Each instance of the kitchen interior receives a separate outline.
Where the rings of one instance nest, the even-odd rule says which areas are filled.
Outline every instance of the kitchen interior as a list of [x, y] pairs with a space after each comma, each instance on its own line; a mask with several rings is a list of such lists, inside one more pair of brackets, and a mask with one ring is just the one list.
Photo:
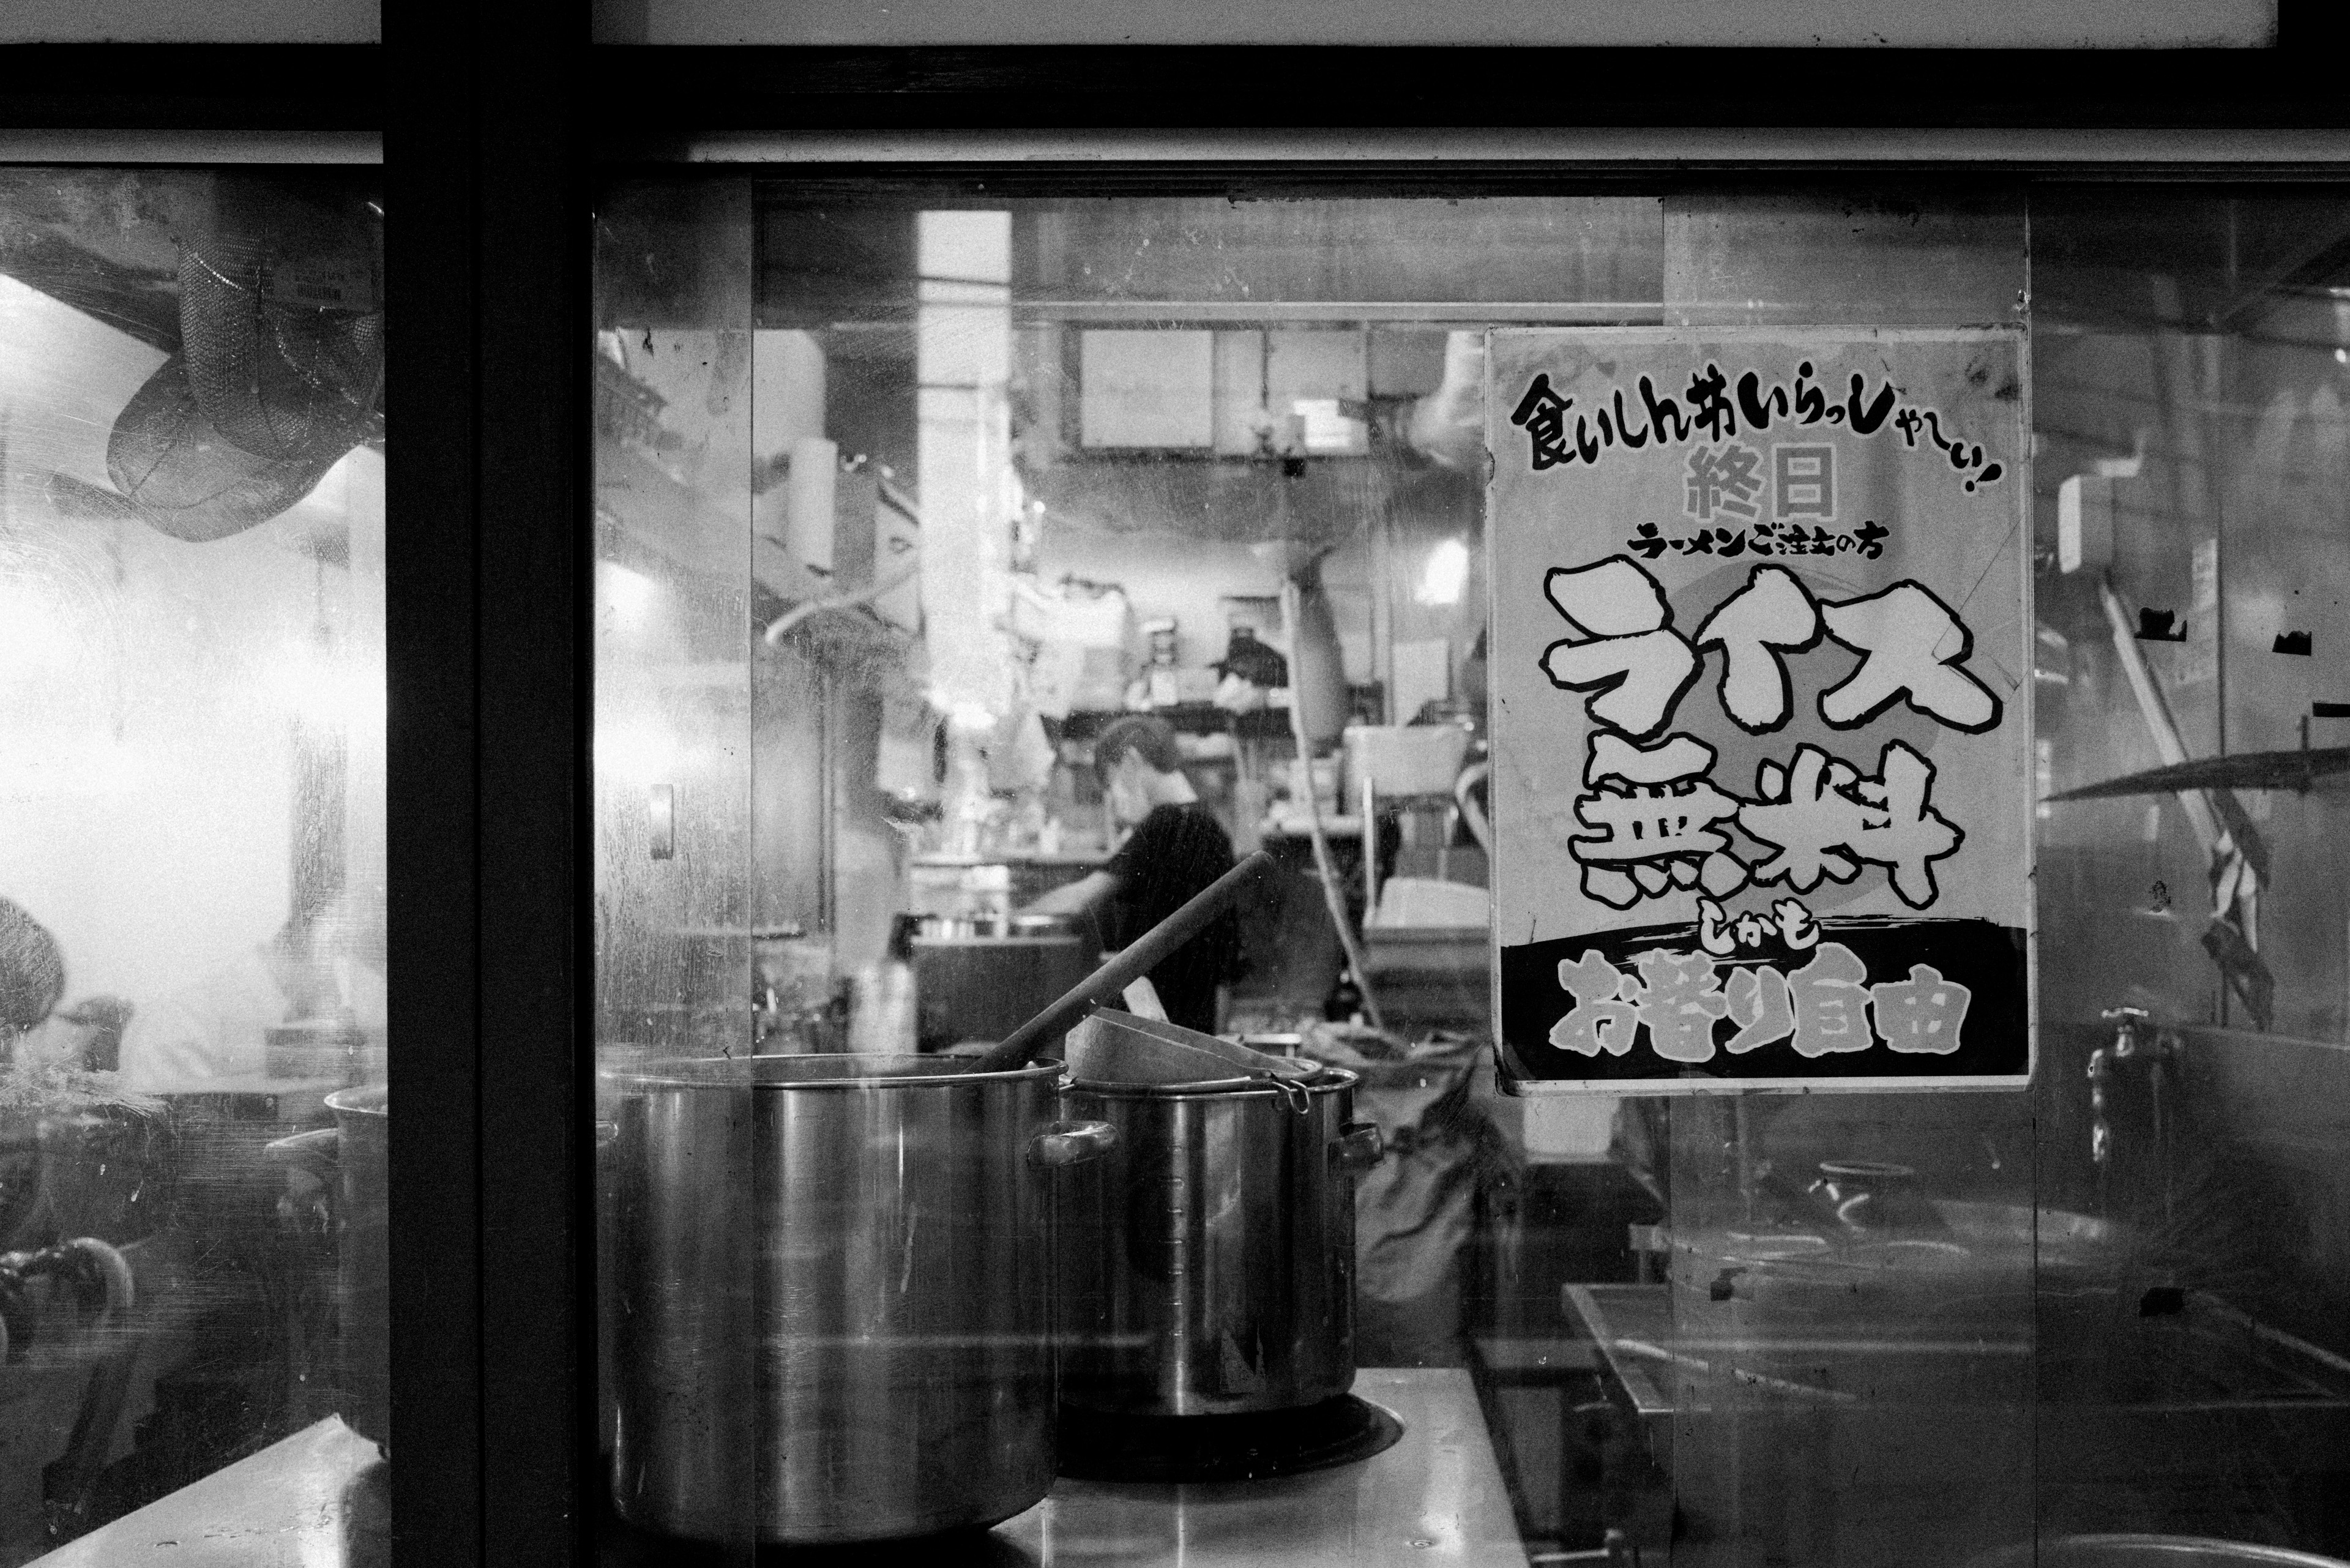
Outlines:
[[[975, 1562], [2318, 1564], [2350, 1554], [2349, 929], [2342, 785], [2350, 777], [2345, 389], [2350, 362], [2350, 208], [2328, 191], [2134, 185], [1908, 189], [1349, 191], [971, 178], [900, 183], [810, 175], [624, 181], [598, 203], [596, 266], [596, 1032], [608, 1561], [747, 1560], [763, 1546], [887, 1554], [908, 1538]], [[2028, 1093], [1620, 1097], [1513, 1093], [1494, 1076], [1484, 882], [1511, 830], [1485, 810], [1482, 332], [1499, 326], [2025, 323], [2032, 335], [2039, 1059]], [[1169, 797], [1212, 816], [1242, 873], [1211, 1029], [1157, 1023], [1131, 959], [1176, 950], [1057, 907], [1090, 877], [1128, 875], [1115, 781], [1141, 714], [1168, 737]]]
[[[1443, 192], [1030, 186], [725, 178], [616, 185], [598, 209], [593, 330], [598, 1428], [612, 1485], [607, 1561], [1340, 1562], [2322, 1565], [2350, 1559], [2350, 917], [2342, 817], [2350, 759], [2344, 389], [2350, 368], [2350, 205], [2295, 185]], [[0, 896], [46, 930], [59, 962], [11, 990], [0, 1118], [0, 1562], [119, 1563], [156, 1520], [241, 1518], [265, 1465], [333, 1483], [317, 1511], [381, 1542], [385, 1426], [383, 523], [379, 219], [366, 180], [84, 171], [13, 175], [0, 195]], [[2032, 332], [2039, 1061], [2028, 1093], [1645, 1098], [1511, 1093], [1493, 1073], [1483, 883], [1511, 829], [1485, 809], [1482, 333], [1491, 327], [2022, 321]], [[1234, 863], [1213, 1032], [1159, 1023], [1130, 969], [1167, 935], [1036, 909], [1110, 865], [1123, 824], [1096, 742], [1137, 715], [1166, 727], [1161, 790], [1214, 820]], [[252, 957], [296, 933], [315, 972], [291, 991]]]

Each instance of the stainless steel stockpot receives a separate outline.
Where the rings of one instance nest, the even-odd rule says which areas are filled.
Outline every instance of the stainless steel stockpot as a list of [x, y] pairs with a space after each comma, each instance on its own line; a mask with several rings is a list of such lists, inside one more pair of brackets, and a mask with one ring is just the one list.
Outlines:
[[988, 1075], [942, 1072], [936, 1059], [899, 1056], [798, 1055], [650, 1063], [617, 1098], [615, 1214], [617, 1431], [612, 1474], [617, 1507], [634, 1524], [698, 1540], [821, 1544], [908, 1537], [1007, 1519], [1044, 1498], [1054, 1474], [1054, 1356], [1050, 1336], [1053, 1168], [1088, 1159], [1111, 1141], [1108, 1128], [1056, 1123], [1055, 1063]]
[[[924, 1052], [938, 1051], [970, 1039], [1002, 1040], [1087, 977], [1099, 962], [1098, 944], [1087, 924], [1067, 916], [956, 917], [907, 917], [905, 939], [917, 981], [919, 1044]], [[1059, 1033], [1039, 1042], [1045, 1054], [1059, 1055]]]
[[1347, 1394], [1354, 1375], [1355, 1172], [1378, 1159], [1377, 1127], [1351, 1121], [1355, 1074], [1326, 1067], [1295, 1086], [1242, 1078], [1184, 1085], [1136, 1085], [1073, 1081], [1061, 1093], [1064, 1116], [1110, 1125], [1117, 1141], [1101, 1159], [1062, 1175], [1059, 1277], [1063, 1404], [1089, 1411], [1164, 1417], [1287, 1409]]
[[342, 1089], [325, 1097], [324, 1106], [335, 1116], [336, 1127], [278, 1139], [264, 1147], [267, 1157], [305, 1172], [331, 1195], [326, 1206], [337, 1241], [338, 1372], [337, 1409], [355, 1430], [388, 1447], [390, 1429], [390, 1236], [388, 1086], [379, 1085]]

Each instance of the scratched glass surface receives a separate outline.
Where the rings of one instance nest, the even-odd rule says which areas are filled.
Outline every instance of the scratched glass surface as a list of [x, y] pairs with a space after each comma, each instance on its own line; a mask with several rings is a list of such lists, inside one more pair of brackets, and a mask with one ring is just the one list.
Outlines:
[[[2324, 248], [2350, 222], [2341, 199], [2044, 190], [2030, 199], [2039, 1070], [2028, 1095], [1649, 1102], [1639, 1115], [1669, 1179], [1669, 1333], [1641, 1349], [1672, 1434], [1675, 1560], [1853, 1563], [2137, 1562], [2192, 1538], [2213, 1563], [2256, 1545], [2343, 1555], [2350, 1428], [2338, 1230], [2343, 968], [2338, 805], [2325, 794], [2326, 627], [2337, 610], [2342, 363], [2350, 356]], [[1920, 323], [1997, 320], [2025, 296], [2021, 213], [1975, 213], [1982, 243], [1968, 247], [1929, 211], [1918, 223], [1855, 202], [1765, 201], [1699, 204], [1681, 230], [1702, 238], [1692, 322], [1818, 318]], [[2217, 757], [2218, 772], [2182, 779], [2148, 771]], [[1918, 256], [1854, 279], [1852, 256]]]
[[386, 1434], [384, 546], [380, 207], [366, 175], [13, 168], [0, 171], [0, 1564], [27, 1562], [310, 1427], [348, 1423], [358, 1454]]
[[[2041, 571], [2035, 667], [2043, 1072], [2037, 1091], [2039, 1521], [2045, 1536], [2137, 1530], [2257, 1542], [2350, 1558], [2350, 1255], [2345, 1250], [2349, 902], [2345, 904], [2343, 687], [2350, 682], [2343, 494], [2350, 328], [2335, 244], [2350, 214], [2338, 192], [2116, 192], [2072, 189], [2035, 197], [2032, 217], [2039, 549], [2056, 557]], [[2203, 763], [2216, 771], [2185, 781], [2147, 781], [2151, 770]]]
[[[621, 186], [598, 204], [596, 259], [594, 855], [598, 1439], [622, 1511], [670, 1503], [660, 1518], [730, 1561], [750, 1562], [755, 1521], [754, 1312], [748, 1220], [732, 1206], [754, 1185], [757, 1167], [737, 1127], [688, 1147], [681, 1188], [629, 1160], [648, 1141], [644, 1074], [663, 1062], [749, 1057], [763, 1029], [754, 992], [761, 909], [754, 848], [757, 639], [754, 627], [750, 205], [742, 182], [691, 187]], [[792, 809], [799, 793], [775, 791], [768, 809]], [[677, 1419], [652, 1434], [663, 1409]], [[811, 807], [822, 793], [802, 779]], [[827, 1000], [795, 989], [795, 1002]]]
[[[1651, 199], [1231, 202], [920, 199], [723, 180], [608, 191], [599, 209], [597, 319], [597, 1020], [602, 1109], [600, 1436], [610, 1458], [609, 1547], [650, 1558], [693, 1540], [727, 1558], [896, 1520], [993, 1521], [978, 1473], [1002, 1465], [1016, 1517], [985, 1539], [1003, 1561], [1082, 1561], [1180, 1548], [1213, 1559], [1518, 1563], [1526, 1541], [1511, 1481], [1481, 1412], [1467, 1343], [1474, 1323], [1513, 1314], [1562, 1328], [1555, 1283], [1497, 1306], [1488, 1278], [1510, 1174], [1523, 1163], [1485, 1061], [1489, 845], [1482, 791], [1482, 332], [1493, 325], [1659, 319], [1660, 205]], [[688, 1097], [665, 1058], [720, 1058], [740, 1075], [844, 1051], [915, 1062], [998, 1038], [1243, 857], [1270, 852], [1238, 909], [1116, 1001], [1175, 1024], [1347, 1066], [1393, 1152], [1357, 1179], [1334, 1156], [1303, 1161], [1354, 1224], [1353, 1245], [1302, 1222], [1315, 1199], [1221, 1142], [1212, 1187], [1260, 1232], [1236, 1273], [1197, 1269], [1207, 1335], [1160, 1368], [1224, 1421], [1308, 1412], [1368, 1459], [1254, 1489], [1172, 1490], [1051, 1476], [1052, 1383], [1023, 1345], [1063, 1309], [1022, 1259], [1042, 1241], [1015, 1198], [998, 1214], [951, 1209], [923, 1179], [969, 1150], [926, 1143], [887, 1091], [855, 1089], [863, 1147], [903, 1158], [886, 1171], [845, 1152], [827, 1175], [796, 1152], [850, 1094], [782, 1096], [795, 1108], [699, 1147], [713, 1235], [780, 1226], [783, 1240], [700, 1253], [678, 1242], [665, 1137]], [[1343, 1315], [1284, 1303], [1274, 1249], [1318, 1236], [1310, 1271], [1356, 1279], [1351, 1335]], [[821, 1370], [974, 1347], [816, 1419]], [[1018, 964], [981, 950], [1023, 911], [1051, 917]], [[853, 1341], [805, 1331], [815, 1303], [854, 1297]], [[1063, 1330], [1064, 1377], [1122, 1331]], [[1628, 1181], [1598, 1184], [1617, 1209], [1645, 1201]], [[964, 1431], [993, 1433], [986, 1462], [963, 1457]], [[1298, 1369], [1351, 1360], [1327, 1388]], [[736, 1214], [729, 1183], [774, 1207]]]
[[[2350, 1388], [2339, 1184], [2345, 976], [2339, 747], [2342, 402], [2350, 311], [2332, 291], [2350, 207], [2332, 197], [2058, 190], [1782, 192], [1534, 199], [1013, 197], [860, 183], [738, 180], [616, 188], [600, 209], [598, 264], [598, 1046], [610, 1138], [599, 1165], [605, 1443], [616, 1459], [611, 1561], [657, 1561], [690, 1536], [737, 1558], [827, 1517], [949, 1495], [911, 1399], [807, 1429], [748, 1399], [702, 1396], [689, 1434], [628, 1438], [655, 1342], [624, 1323], [650, 1292], [699, 1302], [696, 1376], [748, 1379], [792, 1345], [795, 1258], [893, 1264], [873, 1310], [908, 1300], [957, 1225], [1014, 1258], [1023, 1232], [903, 1203], [830, 1254], [839, 1194], [795, 1204], [790, 1139], [724, 1144], [711, 1180], [762, 1194], [796, 1246], [695, 1254], [648, 1219], [658, 1057], [937, 1056], [1000, 1038], [1069, 980], [978, 953], [1021, 910], [1054, 917], [1021, 939], [1095, 958], [1142, 936], [1137, 908], [1261, 849], [1274, 861], [1220, 930], [1118, 1002], [1269, 1052], [1345, 1065], [1382, 1153], [1354, 1175], [1353, 1388], [1409, 1428], [1392, 1448], [1312, 1474], [1185, 1488], [1101, 1477], [1170, 1435], [1139, 1409], [1076, 1405], [1107, 1331], [1063, 1313], [1062, 1472], [1045, 1499], [959, 1547], [982, 1562], [1589, 1562], [1984, 1567], [2154, 1550], [2078, 1538], [2136, 1532], [2350, 1554]], [[2028, 486], [2031, 670], [1970, 665], [1888, 726], [1859, 783], [1887, 785], [1929, 731], [2031, 713], [2040, 1068], [2029, 1091], [1508, 1098], [1492, 1084], [1484, 333], [1523, 327], [2027, 327], [2029, 452], [1951, 455], [1948, 402], [1874, 380], [1840, 410], [1950, 461], [1956, 482]], [[1624, 526], [1626, 557], [1650, 564], [1736, 543], [1757, 645], [1811, 625], [1779, 581], [1885, 544], [1859, 526], [1761, 536], [1736, 508], [1857, 479], [1708, 450], [1682, 529]], [[1217, 1340], [1218, 1312], [1256, 1313], [1263, 1261], [1221, 1277], [1191, 1392], [1279, 1391], [1266, 1317]], [[2052, 794], [2226, 752], [2246, 774], [2070, 802]], [[1916, 902], [1946, 847], [1921, 812], [1917, 844], [1865, 872]], [[1160, 1194], [1244, 1210], [1239, 1141]], [[1753, 826], [1828, 765], [1763, 742]], [[1725, 658], [1692, 688], [1766, 729], [1773, 694]], [[1929, 625], [1934, 606], [1907, 601], [1862, 626], [1841, 597], [1814, 611], [1861, 643]], [[866, 1090], [865, 1144], [942, 1164]], [[1777, 1014], [1760, 983], [1708, 1014], [1718, 1043]], [[1879, 1054], [1926, 982], [1868, 992]], [[1794, 913], [1712, 933], [1733, 947], [1809, 936]], [[1000, 1364], [999, 1412], [1039, 1397]], [[764, 1222], [711, 1208], [712, 1237]], [[1123, 1256], [1164, 1266], [1172, 1231]], [[1561, 696], [1639, 706], [1631, 686]], [[813, 1481], [790, 1449], [837, 1456]], [[1854, 665], [1814, 659], [1823, 691]]]

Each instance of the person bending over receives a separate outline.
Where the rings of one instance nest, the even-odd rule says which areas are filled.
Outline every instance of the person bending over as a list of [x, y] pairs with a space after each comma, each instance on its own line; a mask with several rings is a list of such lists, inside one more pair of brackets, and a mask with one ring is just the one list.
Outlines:
[[[1096, 741], [1095, 754], [1112, 822], [1134, 830], [1104, 867], [1028, 905], [1024, 913], [1093, 913], [1108, 949], [1127, 947], [1232, 867], [1236, 862], [1229, 837], [1182, 773], [1175, 732], [1165, 721], [1148, 715], [1125, 715], [1109, 722]], [[1229, 909], [1148, 974], [1170, 1022], [1207, 1033], [1218, 1027], [1221, 988], [1231, 979], [1239, 949], [1237, 919]]]

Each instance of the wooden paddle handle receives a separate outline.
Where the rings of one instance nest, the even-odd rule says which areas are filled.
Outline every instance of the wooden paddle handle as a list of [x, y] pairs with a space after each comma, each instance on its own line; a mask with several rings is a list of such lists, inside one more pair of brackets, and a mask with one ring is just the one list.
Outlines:
[[1104, 1001], [1121, 992], [1129, 982], [1147, 974], [1223, 912], [1247, 885], [1274, 869], [1275, 863], [1270, 853], [1259, 849], [1132, 943], [984, 1054], [974, 1059], [969, 1072], [1006, 1071], [1024, 1065], [1045, 1037], [1066, 1030]]

